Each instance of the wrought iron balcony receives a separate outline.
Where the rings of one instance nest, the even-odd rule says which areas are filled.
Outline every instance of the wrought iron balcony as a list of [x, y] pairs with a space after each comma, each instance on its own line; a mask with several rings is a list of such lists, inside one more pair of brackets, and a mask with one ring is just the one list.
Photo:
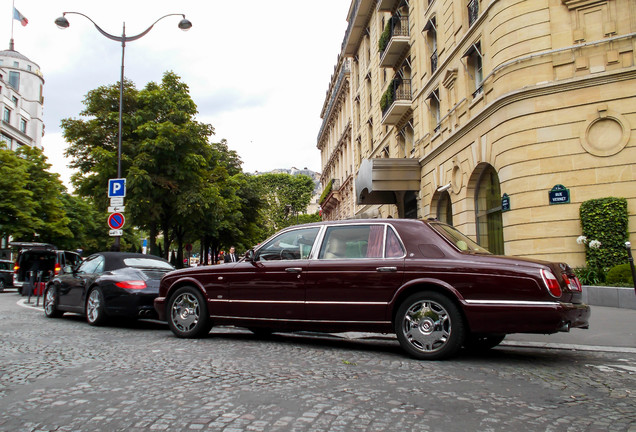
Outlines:
[[385, 30], [381, 36], [379, 42], [379, 47], [381, 54], [380, 67], [395, 67], [397, 62], [402, 58], [404, 54], [410, 47], [410, 42], [409, 21], [408, 16], [403, 17], [393, 16], [388, 22]]
[[412, 99], [411, 84], [411, 79], [394, 79], [390, 84], [381, 99], [382, 120], [382, 124], [389, 125], [397, 124], [401, 119], [411, 108]]

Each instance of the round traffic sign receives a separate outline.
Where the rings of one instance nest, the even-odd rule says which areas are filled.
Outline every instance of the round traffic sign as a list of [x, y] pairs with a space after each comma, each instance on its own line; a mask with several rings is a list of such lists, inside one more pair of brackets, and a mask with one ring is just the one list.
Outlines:
[[109, 215], [108, 220], [108, 224], [111, 229], [120, 229], [124, 226], [125, 222], [124, 214], [120, 213], [113, 213]]

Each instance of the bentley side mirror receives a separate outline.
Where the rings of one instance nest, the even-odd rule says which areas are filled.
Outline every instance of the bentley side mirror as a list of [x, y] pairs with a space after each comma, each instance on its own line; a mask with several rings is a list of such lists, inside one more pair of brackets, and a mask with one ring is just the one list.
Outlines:
[[249, 249], [245, 254], [245, 261], [249, 262], [253, 262], [255, 257], [255, 254], [253, 249]]

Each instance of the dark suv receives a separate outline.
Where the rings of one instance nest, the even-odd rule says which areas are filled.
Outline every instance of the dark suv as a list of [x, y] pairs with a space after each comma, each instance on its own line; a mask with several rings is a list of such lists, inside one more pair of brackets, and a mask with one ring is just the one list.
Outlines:
[[23, 295], [28, 294], [22, 290], [23, 284], [29, 280], [30, 272], [35, 272], [42, 271], [42, 281], [47, 281], [51, 276], [59, 274], [67, 266], [75, 267], [82, 262], [81, 256], [77, 252], [58, 250], [53, 245], [44, 243], [24, 242], [14, 242], [10, 245], [19, 249], [17, 258], [15, 263], [13, 284], [17, 287], [19, 293]]
[[11, 287], [13, 284], [13, 262], [9, 260], [0, 260], [0, 292], [3, 292], [5, 287]]

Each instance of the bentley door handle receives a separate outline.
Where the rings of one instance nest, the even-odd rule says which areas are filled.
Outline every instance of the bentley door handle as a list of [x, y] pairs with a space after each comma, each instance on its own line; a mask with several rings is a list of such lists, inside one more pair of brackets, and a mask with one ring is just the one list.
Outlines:
[[395, 272], [397, 271], [397, 267], [379, 267], [375, 269], [377, 270], [375, 271], [380, 272]]
[[300, 273], [302, 272], [302, 268], [294, 267], [289, 267], [291, 268], [286, 268], [285, 271], [291, 273]]

